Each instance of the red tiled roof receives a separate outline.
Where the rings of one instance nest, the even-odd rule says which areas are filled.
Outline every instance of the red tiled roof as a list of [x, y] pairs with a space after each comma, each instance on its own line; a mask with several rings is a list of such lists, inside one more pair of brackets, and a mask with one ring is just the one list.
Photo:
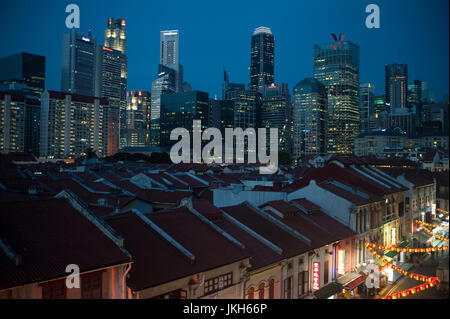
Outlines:
[[220, 208], [224, 211], [240, 222], [282, 249], [283, 249], [282, 258], [288, 258], [306, 252], [314, 248], [296, 237], [260, 215], [253, 210], [247, 203], [243, 203], [235, 206], [224, 207]]
[[204, 199], [202, 199], [192, 200], [193, 208], [206, 217], [211, 218], [213, 218], [221, 215], [221, 211], [209, 201]]
[[64, 199], [52, 199], [8, 203], [0, 203], [0, 237], [12, 248], [14, 252], [22, 257], [22, 264], [16, 267], [0, 249], [0, 289], [53, 279], [67, 275], [65, 269], [68, 264], [77, 264], [81, 271], [86, 271], [129, 262], [129, 257], [110, 239]]
[[155, 286], [204, 271], [242, 260], [249, 257], [243, 249], [239, 248], [187, 210], [186, 206], [177, 209], [160, 213], [152, 213], [144, 215], [166, 232], [186, 249], [195, 256], [195, 261], [191, 262], [187, 257], [137, 216], [129, 213], [106, 218], [106, 222], [125, 238], [125, 248], [132, 254], [134, 263], [127, 284], [135, 291]]

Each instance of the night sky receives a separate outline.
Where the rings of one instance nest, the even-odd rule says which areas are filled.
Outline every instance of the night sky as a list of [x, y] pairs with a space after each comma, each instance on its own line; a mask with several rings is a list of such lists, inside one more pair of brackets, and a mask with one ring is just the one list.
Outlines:
[[[261, 26], [270, 27], [275, 37], [275, 83], [288, 82], [290, 91], [302, 78], [313, 76], [313, 45], [332, 41], [330, 33], [345, 34], [347, 39], [360, 46], [360, 81], [373, 83], [376, 94], [384, 94], [384, 65], [394, 63], [408, 63], [409, 82], [415, 79], [427, 81], [436, 92], [438, 102], [449, 90], [449, 13], [448, 0], [367, 0], [325, 0], [257, 1], [239, 0], [177, 1], [97, 0], [93, 1], [75, 0], [66, 1], [0, 0], [1, 41], [0, 57], [24, 51], [46, 56], [46, 88], [60, 91], [62, 52], [62, 33], [68, 31], [65, 26], [65, 6], [71, 3], [79, 5], [81, 16], [81, 34], [91, 29], [99, 44], [103, 44], [106, 21], [111, 17], [126, 19], [128, 67], [128, 90], [150, 90], [151, 82], [156, 77], [159, 58], [159, 30], [180, 29], [180, 62], [184, 67], [184, 78], [195, 89], [208, 92], [213, 98], [215, 93], [221, 99], [221, 86], [224, 65], [230, 76], [230, 81], [248, 84], [248, 69], [250, 62], [250, 40], [255, 28]], [[378, 4], [381, 12], [381, 29], [367, 29], [365, 25], [365, 7], [372, 3]]]

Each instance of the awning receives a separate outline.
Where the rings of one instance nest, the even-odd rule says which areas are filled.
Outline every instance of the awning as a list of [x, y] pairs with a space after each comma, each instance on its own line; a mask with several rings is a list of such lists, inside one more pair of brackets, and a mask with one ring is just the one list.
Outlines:
[[351, 290], [352, 290], [357, 287], [363, 283], [366, 277], [366, 275], [362, 272], [358, 273], [354, 272], [351, 272], [337, 279], [337, 282], [342, 285], [344, 289]]
[[351, 272], [342, 276], [337, 279], [337, 282], [343, 286], [345, 286], [349, 283], [360, 277], [361, 275], [355, 272]]
[[357, 278], [351, 282], [347, 284], [343, 289], [352, 290], [359, 286], [363, 283], [365, 282], [365, 280], [366, 276], [362, 276], [361, 274], [361, 276]]
[[[394, 251], [390, 251], [383, 256], [387, 257], [392, 258], [396, 256], [399, 252]], [[396, 246], [396, 248], [406, 248], [408, 245], [408, 241], [403, 241], [403, 242]]]
[[342, 285], [336, 282], [333, 282], [325, 286], [314, 292], [314, 296], [318, 299], [327, 299], [331, 296], [335, 295], [336, 294], [342, 290]]

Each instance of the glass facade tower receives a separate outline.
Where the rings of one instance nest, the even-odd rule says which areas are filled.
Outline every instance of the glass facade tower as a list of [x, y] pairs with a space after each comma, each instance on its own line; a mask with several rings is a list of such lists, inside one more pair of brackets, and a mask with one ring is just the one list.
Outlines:
[[270, 28], [260, 27], [255, 29], [254, 33], [251, 39], [251, 52], [250, 75], [249, 89], [253, 91], [263, 90], [264, 85], [270, 85], [274, 83], [274, 36], [273, 36]]
[[314, 78], [320, 81], [325, 87], [327, 91], [328, 115], [328, 153], [351, 154], [354, 147], [354, 139], [358, 135], [360, 118], [359, 113], [359, 46], [349, 41], [335, 41], [337, 42], [318, 45], [314, 45]]
[[297, 84], [294, 89], [294, 105], [292, 113], [293, 123], [293, 157], [297, 159], [309, 155], [323, 155], [327, 153], [327, 114], [328, 108], [326, 87], [317, 80], [313, 78], [306, 78]]

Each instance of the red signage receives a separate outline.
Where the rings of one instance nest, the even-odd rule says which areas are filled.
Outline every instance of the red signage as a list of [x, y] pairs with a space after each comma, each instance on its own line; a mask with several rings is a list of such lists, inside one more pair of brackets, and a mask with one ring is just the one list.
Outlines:
[[104, 46], [103, 47], [102, 46], [103, 50], [109, 51], [113, 51], [113, 50]]
[[320, 263], [318, 262], [313, 262], [313, 278], [312, 287], [314, 290], [318, 290], [319, 289], [320, 277]]

